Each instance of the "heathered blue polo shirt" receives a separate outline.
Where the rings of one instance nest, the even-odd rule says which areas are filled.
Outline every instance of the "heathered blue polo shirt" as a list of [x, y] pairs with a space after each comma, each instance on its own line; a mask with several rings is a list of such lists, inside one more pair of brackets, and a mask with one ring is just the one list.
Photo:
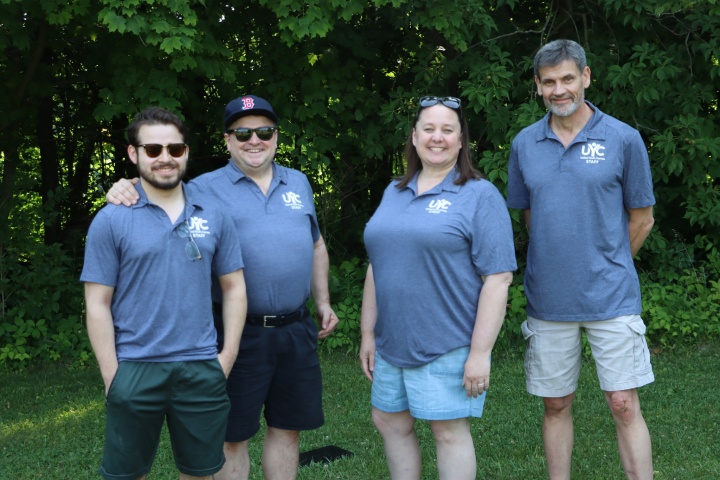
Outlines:
[[630, 248], [627, 209], [649, 207], [655, 203], [647, 151], [638, 131], [601, 111], [587, 101], [595, 113], [566, 150], [548, 124], [550, 115], [519, 132], [512, 144], [509, 167], [508, 204], [511, 208], [531, 209], [530, 240], [524, 281], [528, 315], [542, 320], [565, 321], [586, 321], [610, 319], [618, 316], [641, 313], [640, 287]]
[[309, 296], [313, 264], [314, 244], [320, 237], [312, 190], [306, 176], [300, 172], [273, 163], [273, 178], [266, 197], [253, 180], [246, 176], [230, 161], [227, 166], [201, 176], [190, 182], [189, 187], [200, 194], [212, 196], [228, 212], [235, 224], [235, 230], [243, 250], [244, 270], [248, 300], [248, 314], [270, 315], [292, 312], [304, 305]]
[[[216, 358], [217, 350], [210, 292], [212, 274], [221, 276], [243, 268], [242, 254], [231, 219], [207, 198], [199, 199], [183, 185], [186, 196], [185, 210], [174, 224], [160, 207], [149, 202], [142, 188], [139, 184], [140, 201], [133, 207], [108, 205], [98, 212], [90, 227], [86, 242], [85, 257], [81, 280], [115, 287], [111, 308], [115, 329], [115, 339], [118, 360], [161, 362], [206, 360]], [[179, 235], [178, 226], [187, 221], [190, 231], [203, 259], [192, 261], [185, 251], [189, 238]]]
[[397, 189], [397, 180], [387, 187], [380, 205], [366, 226], [364, 237], [374, 276], [378, 314], [375, 330], [377, 351], [387, 362], [400, 367], [417, 367], [428, 363], [439, 356], [457, 348], [469, 346], [476, 318], [478, 298], [483, 284], [481, 276], [515, 270], [516, 266], [511, 223], [505, 201], [495, 187], [487, 180], [469, 180], [464, 186], [454, 185], [454, 170], [437, 187], [417, 196], [417, 175], [405, 188]]

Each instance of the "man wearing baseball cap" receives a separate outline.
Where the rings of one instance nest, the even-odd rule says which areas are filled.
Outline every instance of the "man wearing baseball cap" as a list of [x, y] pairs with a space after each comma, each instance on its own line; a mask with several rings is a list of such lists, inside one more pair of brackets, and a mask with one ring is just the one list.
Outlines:
[[[260, 429], [260, 415], [263, 408], [267, 427], [262, 456], [263, 473], [266, 479], [296, 479], [299, 460], [299, 431], [317, 429], [323, 424], [321, 375], [317, 350], [317, 340], [329, 336], [337, 325], [338, 320], [330, 305], [328, 284], [329, 258], [316, 218], [312, 190], [306, 176], [299, 171], [281, 166], [274, 162], [278, 136], [278, 117], [268, 100], [252, 95], [245, 95], [228, 102], [224, 114], [225, 140], [231, 159], [226, 166], [192, 180], [188, 185], [199, 192], [215, 196], [227, 209], [234, 221], [243, 253], [248, 306], [248, 314], [238, 356], [228, 379], [227, 388], [231, 404], [225, 441], [226, 464], [214, 478], [224, 480], [246, 480], [249, 476], [248, 440]], [[112, 203], [131, 205], [138, 196], [129, 181], [121, 181], [110, 190], [106, 199]], [[314, 299], [320, 328], [319, 332], [305, 305], [310, 293]], [[221, 299], [214, 293], [215, 303]]]

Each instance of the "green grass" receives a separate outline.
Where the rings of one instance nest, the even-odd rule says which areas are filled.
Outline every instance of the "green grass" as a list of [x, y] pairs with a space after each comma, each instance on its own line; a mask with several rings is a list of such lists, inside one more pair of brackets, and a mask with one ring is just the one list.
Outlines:
[[[101, 379], [96, 368], [66, 369], [56, 366], [19, 373], [0, 372], [0, 479], [94, 479], [103, 448], [104, 411]], [[720, 472], [720, 345], [706, 346], [653, 354], [656, 382], [640, 390], [643, 411], [651, 433], [656, 480], [719, 479]], [[525, 392], [522, 359], [518, 353], [503, 351], [494, 354], [492, 387], [487, 400], [484, 418], [473, 420], [472, 427], [478, 457], [478, 479], [541, 479], [546, 477], [540, 430], [543, 403]], [[301, 436], [301, 451], [333, 444], [355, 453], [352, 458], [301, 468], [299, 479], [338, 479], [359, 480], [388, 478], [382, 442], [370, 419], [369, 384], [363, 377], [356, 359], [338, 355], [323, 355], [326, 426]], [[583, 366], [575, 407], [575, 447], [573, 461], [573, 478], [598, 480], [623, 478], [611, 417], [598, 386], [593, 364], [587, 361]], [[418, 431], [422, 447], [424, 478], [436, 478], [434, 443], [427, 422], [418, 422]], [[167, 437], [165, 433], [149, 479], [177, 479]], [[260, 479], [261, 433], [251, 441], [252, 479]]]

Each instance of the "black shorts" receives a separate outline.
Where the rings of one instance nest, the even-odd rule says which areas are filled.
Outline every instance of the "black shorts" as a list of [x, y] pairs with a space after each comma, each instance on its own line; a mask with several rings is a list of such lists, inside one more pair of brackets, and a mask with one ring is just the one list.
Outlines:
[[264, 416], [268, 427], [296, 431], [316, 429], [323, 425], [321, 370], [317, 353], [317, 327], [314, 320], [308, 315], [303, 320], [278, 328], [268, 328], [258, 325], [245, 324], [238, 356], [227, 381], [227, 390], [231, 405], [225, 440], [229, 442], [241, 442], [253, 437], [260, 427], [260, 414], [264, 405]]

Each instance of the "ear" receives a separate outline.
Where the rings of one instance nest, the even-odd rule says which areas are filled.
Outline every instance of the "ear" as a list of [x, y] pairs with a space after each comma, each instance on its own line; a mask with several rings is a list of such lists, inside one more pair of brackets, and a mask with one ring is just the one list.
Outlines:
[[138, 162], [138, 153], [136, 147], [132, 145], [128, 145], [127, 149], [127, 153], [129, 158], [133, 164], [137, 164]]
[[417, 140], [416, 136], [417, 136], [416, 130], [417, 129], [413, 128], [412, 133], [412, 140], [413, 146], [417, 147], [417, 144], [416, 140]]
[[542, 92], [540, 80], [536, 74], [534, 77], [534, 79], [537, 90], [538, 95], [542, 96]]
[[591, 72], [588, 66], [586, 66], [582, 73], [583, 81], [584, 88], [588, 88], [590, 85], [591, 76]]

